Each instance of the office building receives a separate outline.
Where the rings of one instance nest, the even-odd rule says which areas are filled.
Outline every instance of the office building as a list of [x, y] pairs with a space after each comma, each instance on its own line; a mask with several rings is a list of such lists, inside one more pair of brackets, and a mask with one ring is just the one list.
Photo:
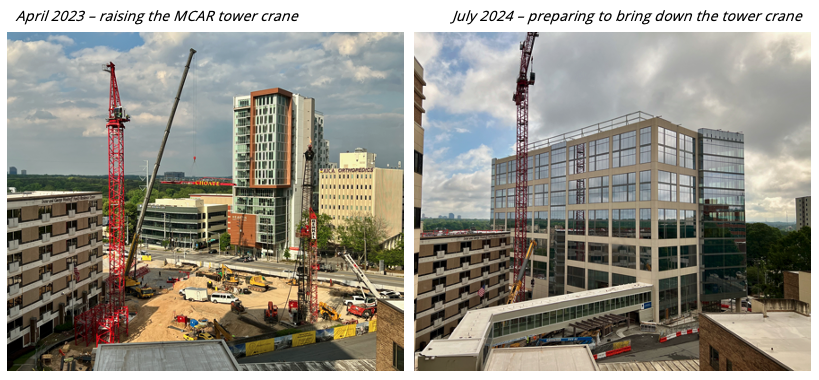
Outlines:
[[345, 169], [350, 168], [374, 168], [377, 154], [373, 153], [368, 153], [366, 149], [362, 148], [356, 148], [354, 152], [341, 153], [339, 156], [339, 168]]
[[[527, 237], [538, 242], [528, 274], [534, 284], [526, 283], [529, 298], [542, 298], [638, 282], [653, 284], [653, 321], [669, 320], [697, 309], [719, 307], [719, 299], [745, 297], [745, 247], [743, 134], [702, 129], [694, 131], [642, 112], [638, 112], [529, 144]], [[516, 156], [492, 160], [491, 217], [496, 229], [514, 230]]]
[[386, 239], [394, 237], [402, 232], [403, 169], [372, 168], [343, 169], [320, 169], [319, 174], [319, 212], [330, 216], [333, 220], [333, 224], [337, 227], [344, 225], [346, 221], [356, 217], [371, 216], [384, 221], [386, 225]]
[[[422, 116], [425, 112], [423, 105], [424, 98], [423, 89], [426, 84], [423, 78], [423, 68], [418, 61], [414, 59], [414, 168], [414, 213], [413, 217], [414, 229], [413, 251], [414, 255], [414, 291], [413, 298], [417, 300], [418, 292], [418, 264], [420, 249], [420, 240], [422, 229], [422, 193], [423, 171], [424, 139], [424, 129], [422, 125], [423, 120]], [[413, 346], [417, 346], [413, 335]]]
[[102, 241], [102, 194], [98, 192], [43, 192], [7, 194], [7, 353], [13, 353], [33, 344], [52, 333], [57, 325], [64, 323], [67, 315], [76, 315], [103, 301], [101, 294], [104, 285]]
[[184, 180], [185, 176], [185, 172], [165, 172], [164, 175], [164, 180], [167, 181], [173, 181]]
[[17, 175], [17, 168], [13, 166], [9, 167], [9, 175]]
[[[232, 194], [191, 194], [189, 198], [195, 198], [202, 199], [205, 204], [220, 205], [227, 205], [227, 220], [231, 220], [231, 207], [233, 203], [233, 198]], [[227, 228], [226, 233], [231, 234], [232, 232], [232, 227], [231, 223], [227, 223]], [[220, 239], [217, 237], [212, 237], [211, 239], [215, 238]], [[208, 241], [210, 242], [210, 238]]]
[[21, 169], [21, 175], [27, 175], [27, 170], [23, 169], [22, 171]]
[[415, 351], [420, 351], [432, 340], [447, 336], [452, 332], [469, 310], [505, 304], [510, 285], [507, 275], [509, 271], [512, 252], [512, 238], [509, 232], [497, 232], [495, 233], [461, 233], [426, 237], [421, 237], [419, 254], [415, 263], [416, 270], [415, 325]]
[[[233, 97], [233, 177], [236, 184], [233, 189], [233, 203], [230, 220], [232, 231], [238, 228], [238, 233], [231, 233], [231, 243], [255, 254], [283, 256], [285, 250], [300, 246], [297, 231], [302, 212], [302, 191], [306, 150], [311, 143], [316, 156], [312, 160], [313, 179], [312, 183], [314, 194], [318, 188], [318, 172], [322, 165], [329, 165], [327, 154], [329, 147], [323, 140], [324, 116], [316, 110], [316, 100], [279, 88], [273, 88], [253, 92], [249, 95]], [[313, 207], [319, 206], [316, 200]]]
[[454, 213], [449, 213], [449, 219], [455, 219], [455, 217]]
[[[810, 202], [811, 196], [805, 196], [807, 197], [796, 198], [796, 225], [797, 229], [801, 229], [801, 228], [806, 226], [810, 227]], [[25, 174], [25, 171], [22, 172]]]
[[218, 239], [221, 234], [227, 231], [227, 218], [228, 206], [224, 204], [207, 204], [202, 198], [185, 198], [181, 199], [157, 199], [155, 203], [150, 203], [146, 211], [142, 229], [142, 236], [149, 245], [163, 246], [163, 241], [168, 241], [173, 248], [180, 248], [201, 249], [207, 247], [210, 239]]

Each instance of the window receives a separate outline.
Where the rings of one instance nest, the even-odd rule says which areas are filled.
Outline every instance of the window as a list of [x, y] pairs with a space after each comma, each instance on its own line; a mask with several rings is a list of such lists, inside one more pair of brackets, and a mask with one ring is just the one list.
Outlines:
[[660, 320], [665, 320], [673, 317], [678, 314], [678, 308], [677, 303], [678, 297], [677, 276], [665, 279], [660, 279], [659, 294], [659, 309]]
[[640, 201], [651, 201], [651, 171], [649, 170], [647, 171], [640, 171]]
[[679, 268], [696, 267], [697, 265], [697, 245], [689, 245], [687, 246], [680, 246], [680, 253]]
[[612, 168], [630, 166], [636, 164], [636, 131], [628, 132], [619, 135], [615, 135], [612, 140]]
[[589, 247], [589, 263], [603, 264], [607, 265], [609, 262], [609, 245], [604, 243], [588, 243]]
[[696, 224], [696, 210], [680, 210], [680, 238], [696, 238], [697, 227]]
[[589, 210], [589, 217], [588, 236], [602, 236], [609, 237], [609, 225], [608, 210]]
[[730, 360], [726, 360], [726, 371], [733, 371], [732, 366], [732, 361]]
[[534, 156], [535, 160], [534, 163], [535, 171], [534, 176], [535, 174], [535, 179], [544, 179], [549, 177], [549, 153], [542, 153]]
[[505, 194], [505, 190], [496, 190], [495, 193], [495, 208], [503, 208], [505, 207], [504, 202]]
[[551, 205], [566, 205], [566, 176], [558, 177], [553, 176], [551, 180], [551, 199], [550, 201]]
[[616, 237], [635, 238], [636, 224], [636, 213], [635, 209], [624, 209], [620, 210], [612, 210], [612, 237]]
[[415, 207], [414, 210], [414, 228], [416, 229], [420, 229], [421, 227], [421, 208], [419, 207]]
[[658, 209], [658, 239], [677, 239], [677, 218], [676, 214], [677, 210], [671, 209]]
[[652, 134], [651, 127], [647, 127], [640, 130], [640, 163], [649, 163], [651, 160], [651, 150]]
[[395, 342], [393, 342], [393, 366], [396, 370], [400, 371], [404, 371], [404, 351], [403, 347], [399, 345]]
[[669, 270], [678, 269], [677, 246], [671, 247], [660, 247], [658, 256], [659, 258], [659, 271], [665, 271]]
[[[588, 286], [587, 290], [599, 289], [600, 288], [605, 288], [609, 286], [608, 276], [607, 272], [593, 270], [589, 269], [588, 272]], [[604, 312], [597, 307], [595, 302], [595, 313]]]
[[613, 187], [612, 188], [612, 202], [632, 202], [636, 201], [636, 173], [626, 173], [612, 176]]
[[[580, 143], [580, 144], [569, 147], [569, 174], [579, 174], [585, 172], [585, 161], [586, 157], [585, 150], [585, 143]], [[578, 164], [582, 165], [578, 168]]]
[[640, 247], [640, 261], [639, 268], [640, 270], [651, 271], [651, 247]]
[[534, 185], [534, 206], [548, 206], [549, 204], [548, 193], [549, 195], [549, 185], [547, 184]]
[[569, 187], [568, 200], [569, 204], [585, 204], [585, 180], [582, 179], [578, 180], [573, 180], [569, 181]]
[[677, 133], [663, 128], [658, 128], [658, 162], [670, 165], [677, 166]]
[[698, 292], [697, 273], [691, 273], [693, 274], [685, 275], [680, 277], [680, 285], [681, 311], [684, 313], [688, 311], [695, 310], [697, 309], [697, 298]]
[[710, 364], [713, 369], [718, 371], [720, 370], [719, 363], [719, 352], [711, 346], [709, 345], [710, 352], [709, 355]]
[[660, 201], [677, 202], [677, 174], [663, 171], [658, 171], [658, 200]]
[[567, 219], [569, 229], [568, 234], [571, 235], [585, 235], [585, 212], [582, 210], [569, 210], [568, 213], [568, 221]]
[[680, 162], [682, 167], [690, 169], [695, 169], [694, 150], [695, 143], [695, 139], [692, 137], [680, 134]]
[[606, 138], [594, 141], [589, 143], [589, 169], [588, 171], [605, 170], [609, 168], [609, 138]]
[[414, 151], [414, 170], [416, 174], [422, 175], [423, 173], [423, 154], [419, 152], [417, 151], [418, 150]]
[[682, 203], [696, 203], [696, 199], [694, 193], [695, 180], [693, 176], [684, 175], [680, 174], [679, 179], [680, 191], [679, 200]]
[[651, 239], [651, 209], [640, 209], [640, 239]]
[[585, 262], [585, 242], [568, 241], [568, 247], [567, 258], [570, 260], [580, 261]]
[[[616, 286], [628, 284], [636, 283], [636, 277], [632, 276], [622, 275], [623, 274], [612, 273], [612, 286]], [[607, 311], [609, 310], [607, 307]]]
[[594, 177], [588, 179], [588, 204], [601, 203], [609, 203], [609, 176], [604, 176], [602, 177]]
[[636, 246], [631, 245], [613, 244], [612, 247], [612, 266], [633, 269], [637, 269], [636, 260], [637, 262], [636, 253]]
[[582, 268], [577, 268], [569, 266], [567, 268], [567, 285], [585, 289], [585, 270]]
[[[548, 233], [548, 211], [534, 211], [534, 232], [536, 233], [540, 232], [541, 233]], [[538, 246], [540, 249], [541, 245], [539, 242]], [[537, 248], [536, 251], [537, 253]]]

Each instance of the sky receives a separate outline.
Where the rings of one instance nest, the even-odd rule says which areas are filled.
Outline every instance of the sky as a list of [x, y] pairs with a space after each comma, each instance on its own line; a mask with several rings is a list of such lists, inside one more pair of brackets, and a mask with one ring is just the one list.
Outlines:
[[[706, 128], [745, 133], [746, 215], [747, 221], [777, 221], [794, 220], [795, 198], [810, 195], [811, 174], [810, 149], [810, 34], [753, 34], [541, 33], [534, 44], [532, 69], [536, 74], [536, 84], [530, 88], [529, 142], [568, 132], [641, 110], [692, 130]], [[424, 68], [425, 86], [423, 212], [428, 218], [453, 212], [467, 218], [490, 218], [491, 159], [514, 155], [516, 109], [512, 98], [520, 62], [519, 42], [525, 38], [525, 33], [473, 34], [449, 33], [438, 34], [416, 33], [414, 37], [415, 57]]]
[[258, 90], [278, 87], [316, 99], [316, 109], [325, 115], [324, 138], [330, 141], [330, 162], [339, 162], [339, 154], [360, 147], [377, 154], [376, 167], [396, 166], [403, 158], [403, 97], [404, 37], [401, 33], [341, 34], [310, 33], [7, 33], [7, 142], [7, 165], [26, 170], [30, 174], [64, 174], [107, 175], [107, 145], [106, 122], [110, 76], [102, 70], [102, 64], [114, 62], [122, 104], [132, 117], [125, 130], [125, 174], [145, 174], [145, 160], [149, 160], [152, 170], [190, 48], [197, 49], [181, 98], [159, 171], [183, 171], [189, 176], [230, 176], [232, 161], [232, 98]]

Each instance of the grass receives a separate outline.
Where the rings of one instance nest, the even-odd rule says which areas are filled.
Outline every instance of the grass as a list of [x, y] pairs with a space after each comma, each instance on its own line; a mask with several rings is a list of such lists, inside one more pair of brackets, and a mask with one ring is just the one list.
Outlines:
[[35, 350], [32, 350], [32, 351], [28, 353], [23, 355], [17, 359], [13, 361], [13, 364], [9, 371], [17, 371], [29, 358], [35, 354]]

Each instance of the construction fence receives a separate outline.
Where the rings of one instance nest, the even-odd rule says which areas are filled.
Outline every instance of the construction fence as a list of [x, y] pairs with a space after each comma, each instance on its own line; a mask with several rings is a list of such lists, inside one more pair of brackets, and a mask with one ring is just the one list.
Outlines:
[[315, 343], [324, 342], [362, 335], [372, 332], [376, 332], [377, 326], [377, 320], [376, 319], [360, 323], [346, 325], [320, 330], [303, 332], [285, 336], [272, 338], [263, 338], [253, 341], [249, 341], [244, 339], [239, 343], [233, 344], [228, 341], [228, 346], [233, 356], [237, 358], [256, 355]]

